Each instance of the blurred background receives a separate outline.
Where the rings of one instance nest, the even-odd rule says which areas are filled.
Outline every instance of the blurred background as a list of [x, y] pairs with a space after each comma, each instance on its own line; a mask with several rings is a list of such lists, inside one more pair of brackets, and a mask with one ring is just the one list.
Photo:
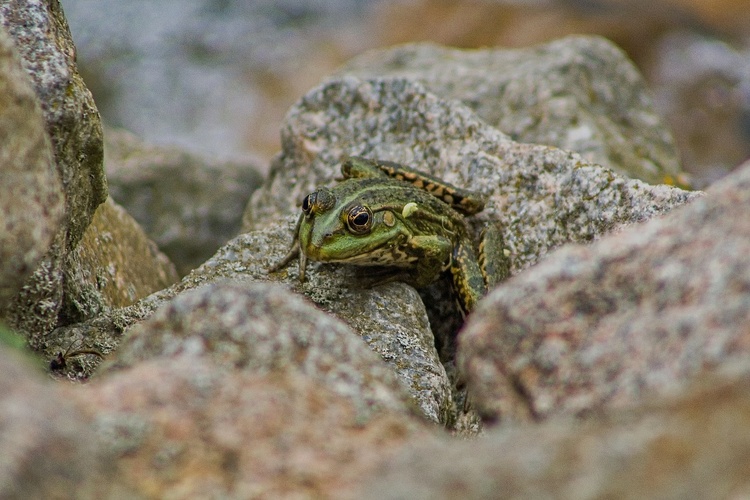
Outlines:
[[342, 0], [128, 0], [61, 0], [77, 47], [78, 64], [107, 125], [126, 128], [150, 143], [178, 145], [193, 152], [227, 160], [251, 156], [261, 159], [263, 166], [279, 149], [279, 128], [288, 107], [345, 60], [368, 49], [413, 41], [429, 41], [461, 48], [494, 47], [524, 47], [574, 33], [603, 35], [620, 45], [641, 69], [653, 93], [655, 104], [672, 128], [686, 170], [700, 189], [723, 175], [750, 156], [750, 0]]

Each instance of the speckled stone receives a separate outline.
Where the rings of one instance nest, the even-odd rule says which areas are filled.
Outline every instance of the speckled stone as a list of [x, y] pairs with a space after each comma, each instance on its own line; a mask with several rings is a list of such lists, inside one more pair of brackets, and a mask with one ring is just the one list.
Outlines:
[[484, 211], [469, 220], [478, 228], [489, 222], [499, 225], [510, 258], [511, 274], [527, 268], [552, 249], [567, 242], [588, 242], [623, 225], [647, 219], [685, 203], [698, 195], [664, 185], [652, 186], [638, 180], [629, 180], [583, 159], [579, 155], [549, 146], [519, 144], [489, 125], [465, 105], [429, 92], [421, 83], [401, 78], [379, 78], [368, 80], [346, 77], [327, 82], [312, 90], [291, 109], [282, 128], [283, 153], [275, 160], [265, 186], [254, 193], [245, 215], [245, 229], [258, 228], [273, 223], [286, 214], [297, 213], [299, 201], [316, 187], [333, 184], [341, 160], [348, 155], [359, 155], [396, 161], [427, 171], [449, 182], [487, 195], [489, 200]]
[[148, 359], [183, 357], [208, 357], [225, 369], [237, 369], [255, 373], [301, 373], [322, 383], [333, 391], [351, 400], [362, 419], [384, 408], [406, 412], [410, 400], [391, 369], [353, 332], [341, 322], [323, 313], [278, 285], [260, 284], [244, 285], [225, 283], [207, 285], [180, 295], [159, 309], [151, 316], [128, 332], [111, 363], [104, 368], [104, 372], [119, 370]]
[[63, 325], [84, 321], [112, 308], [121, 308], [132, 304], [152, 293], [163, 289], [179, 280], [175, 267], [148, 237], [136, 221], [120, 206], [110, 198], [98, 208], [94, 217], [78, 246], [67, 256], [64, 278], [64, 299], [60, 314]]
[[14, 0], [0, 3], [0, 24], [9, 33], [20, 56], [22, 66], [30, 77], [44, 117], [46, 131], [50, 139], [58, 178], [62, 180], [64, 195], [64, 214], [62, 224], [46, 254], [25, 282], [20, 292], [14, 296], [3, 315], [10, 326], [26, 335], [31, 345], [40, 349], [45, 343], [47, 334], [57, 326], [59, 313], [63, 299], [63, 268], [67, 253], [77, 245], [93, 216], [97, 206], [106, 199], [107, 191], [102, 162], [102, 137], [101, 122], [92, 97], [77, 71], [75, 60], [75, 49], [60, 5], [57, 0], [37, 0], [23, 1]]
[[462, 50], [424, 43], [402, 45], [368, 52], [349, 61], [337, 72], [337, 76], [352, 75], [360, 78], [401, 77], [419, 81], [430, 91], [445, 98], [456, 99], [473, 109], [482, 119], [519, 142], [551, 145], [578, 153], [588, 161], [600, 164], [623, 174], [655, 184], [676, 181], [681, 175], [678, 155], [670, 132], [654, 107], [652, 98], [639, 71], [622, 50], [606, 39], [594, 36], [569, 36], [552, 42], [527, 48]]
[[583, 423], [557, 419], [538, 425], [488, 431], [479, 439], [461, 442], [444, 440], [410, 447], [394, 457], [388, 457], [361, 482], [358, 490], [348, 494], [348, 498], [379, 499], [442, 499], [531, 498], [582, 499], [605, 498], [630, 499], [653, 498], [746, 498], [750, 493], [748, 466], [750, 445], [750, 377], [745, 376], [712, 377], [680, 394], [648, 404], [635, 410], [611, 412], [601, 418]]
[[81, 410], [56, 386], [44, 378], [40, 369], [0, 344], [0, 365], [2, 372], [0, 379], [0, 463], [0, 498], [78, 498], [87, 499], [104, 498], [109, 491], [109, 483], [115, 475], [111, 453], [92, 436], [90, 424]]
[[44, 129], [44, 120], [28, 76], [22, 68], [18, 57], [11, 41], [4, 30], [0, 28], [0, 138], [0, 169], [2, 181], [0, 181], [0, 311], [7, 307], [11, 300], [20, 290], [25, 280], [29, 277], [51, 245], [55, 234], [59, 231], [64, 209], [63, 187], [53, 163], [51, 145]]
[[[71, 395], [91, 418], [90, 433], [114, 452], [121, 498], [329, 498], [350, 493], [363, 476], [410, 443], [430, 441], [437, 429], [421, 420], [386, 408], [373, 409], [365, 420], [354, 398], [342, 393], [340, 383], [333, 386], [323, 381], [320, 375], [306, 375], [300, 371], [229, 369], [220, 360], [220, 349], [230, 347], [230, 339], [215, 338], [212, 358], [184, 356], [151, 360], [91, 382]], [[303, 362], [303, 347], [298, 336], [295, 350]], [[274, 347], [286, 352], [294, 346], [277, 342]], [[271, 348], [272, 344], [264, 342], [257, 349]], [[335, 364], [330, 367], [334, 372], [343, 373]], [[191, 343], [195, 347], [200, 337], [194, 336]]]
[[[72, 344], [84, 344], [105, 353], [113, 351], [121, 341], [124, 330], [153, 314], [156, 309], [180, 294], [208, 284], [230, 281], [246, 283], [258, 281], [280, 281], [300, 292], [306, 293], [318, 306], [342, 319], [387, 363], [397, 376], [401, 384], [412, 396], [424, 415], [433, 421], [448, 424], [456, 420], [457, 412], [451, 397], [450, 383], [436, 351], [424, 307], [413, 289], [404, 284], [394, 283], [370, 289], [364, 287], [343, 267], [323, 266], [301, 285], [294, 267], [274, 275], [268, 275], [267, 269], [284, 255], [291, 238], [289, 228], [293, 223], [292, 218], [271, 228], [242, 235], [229, 242], [204, 264], [173, 286], [155, 293], [131, 306], [110, 311], [83, 323], [60, 328], [51, 333], [45, 355], [49, 360]], [[66, 374], [75, 378], [88, 377], [99, 363], [95, 357], [85, 357], [71, 362]]]
[[705, 196], [665, 217], [631, 227], [588, 246], [569, 246], [549, 256], [545, 261], [501, 286], [488, 296], [468, 322], [460, 337], [459, 357], [477, 407], [486, 418], [499, 421], [541, 419], [560, 414], [582, 415], [606, 407], [621, 407], [633, 404], [647, 394], [668, 392], [684, 382], [708, 374], [737, 359], [747, 359], [750, 342], [750, 232], [750, 162], [710, 188]]
[[22, 59], [22, 65], [31, 78], [45, 117], [47, 131], [52, 141], [56, 165], [65, 186], [67, 239], [68, 248], [73, 248], [81, 238], [98, 205], [104, 202], [107, 196], [107, 186], [103, 168], [103, 144], [100, 118], [91, 94], [78, 72], [75, 60], [76, 52], [59, 0], [10, 0], [0, 4], [0, 22], [11, 36]]

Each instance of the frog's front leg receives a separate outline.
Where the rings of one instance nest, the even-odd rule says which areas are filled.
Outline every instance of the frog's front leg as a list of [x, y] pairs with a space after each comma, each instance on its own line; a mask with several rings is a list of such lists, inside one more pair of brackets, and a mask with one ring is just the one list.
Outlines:
[[413, 285], [417, 288], [422, 288], [432, 283], [438, 276], [443, 271], [448, 268], [451, 258], [451, 254], [453, 247], [451, 240], [443, 236], [435, 235], [421, 235], [417, 236], [412, 236], [406, 243], [405, 252], [417, 258], [416, 265], [415, 277]]
[[497, 225], [491, 223], [483, 229], [480, 238], [479, 257], [475, 255], [473, 248], [468, 241], [461, 242], [454, 248], [451, 265], [453, 284], [464, 312], [469, 313], [478, 301], [490, 290], [503, 281], [509, 276], [510, 263], [504, 244], [502, 233]]
[[507, 279], [510, 274], [510, 262], [509, 253], [505, 246], [502, 232], [497, 224], [491, 223], [484, 227], [480, 235], [479, 258], [479, 263], [482, 274], [484, 275], [488, 291]]
[[304, 214], [300, 214], [293, 231], [293, 239], [290, 247], [287, 253], [280, 261], [269, 268], [267, 272], [272, 273], [280, 270], [287, 266], [291, 261], [298, 257], [299, 257], [299, 278], [302, 283], [304, 281], [306, 266], [306, 257], [304, 253], [300, 251], [299, 238], [299, 231]]
[[463, 313], [467, 314], [473, 310], [476, 304], [487, 292], [487, 286], [478, 260], [469, 240], [465, 240], [454, 246], [453, 250], [450, 268], [453, 284], [453, 288], [456, 294]]

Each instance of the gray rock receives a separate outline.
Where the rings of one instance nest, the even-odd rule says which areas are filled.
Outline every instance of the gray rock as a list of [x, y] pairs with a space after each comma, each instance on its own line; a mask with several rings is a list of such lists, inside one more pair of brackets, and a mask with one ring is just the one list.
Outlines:
[[681, 175], [678, 155], [668, 128], [656, 111], [642, 76], [623, 51], [606, 39], [592, 36], [570, 36], [541, 45], [518, 49], [500, 49], [462, 50], [429, 44], [409, 44], [368, 52], [348, 62], [337, 72], [337, 76], [352, 75], [361, 78], [401, 77], [419, 81], [431, 92], [445, 98], [460, 100], [485, 121], [519, 142], [545, 144], [576, 152], [590, 162], [600, 164], [623, 174], [654, 184], [677, 181]]
[[218, 161], [201, 157], [173, 147], [149, 145], [126, 131], [107, 128], [105, 139], [105, 166], [111, 196], [127, 210], [143, 227], [146, 232], [173, 261], [183, 276], [204, 262], [229, 240], [239, 234], [242, 212], [251, 194], [257, 187], [261, 180], [256, 161]]
[[4, 374], [0, 379], [0, 461], [0, 498], [80, 498], [89, 499], [102, 498], [110, 491], [109, 483], [114, 477], [116, 471], [112, 464], [110, 452], [92, 436], [90, 423], [84, 414], [61, 389], [44, 379], [40, 370], [0, 344], [0, 365]]
[[[471, 221], [476, 232], [488, 222], [500, 226], [512, 273], [530, 266], [555, 247], [570, 241], [590, 241], [625, 224], [647, 219], [688, 201], [697, 195], [666, 186], [650, 186], [640, 181], [625, 179], [597, 165], [587, 163], [576, 154], [549, 147], [514, 143], [459, 102], [442, 98], [429, 92], [419, 83], [399, 78], [363, 80], [346, 77], [327, 82], [307, 94], [288, 114], [282, 131], [283, 151], [277, 158], [264, 188], [254, 193], [244, 217], [244, 229], [263, 227], [299, 210], [296, 203], [318, 186], [330, 184], [338, 174], [338, 164], [346, 155], [355, 154], [392, 160], [413, 165], [453, 183], [489, 195], [488, 207]], [[442, 361], [450, 367], [453, 353], [450, 348], [455, 331], [455, 311], [443, 299], [427, 304], [433, 329], [441, 345], [448, 346]], [[450, 370], [452, 383], [460, 385], [459, 376]], [[450, 310], [448, 317], [440, 312]], [[460, 405], [461, 396], [455, 398]]]
[[193, 358], [207, 357], [223, 368], [261, 374], [276, 373], [301, 373], [323, 384], [332, 391], [350, 400], [355, 408], [360, 419], [367, 419], [382, 409], [406, 411], [410, 400], [390, 369], [343, 323], [323, 313], [279, 286], [264, 284], [242, 285], [227, 283], [207, 285], [178, 296], [128, 332], [111, 364], [104, 368], [105, 373], [131, 366], [148, 359], [184, 357]]
[[107, 196], [106, 182], [102, 166], [102, 136], [100, 119], [92, 98], [77, 71], [75, 60], [75, 49], [58, 0], [44, 0], [21, 1], [13, 0], [0, 4], [0, 23], [10, 35], [21, 58], [22, 65], [30, 77], [44, 116], [46, 130], [51, 140], [57, 173], [62, 182], [65, 199], [64, 221], [49, 250], [2, 315], [11, 326], [27, 336], [31, 345], [38, 349], [44, 344], [46, 335], [57, 325], [63, 294], [62, 286], [63, 268], [67, 253], [75, 247], [92, 218], [96, 208]]
[[6, 308], [49, 249], [55, 235], [59, 230], [63, 215], [64, 201], [61, 182], [55, 169], [50, 142], [44, 129], [44, 120], [29, 78], [22, 66], [11, 41], [4, 29], [0, 28], [0, 129], [0, 170], [2, 177], [0, 184], [0, 283], [0, 311]]
[[107, 186], [103, 168], [103, 147], [101, 122], [91, 94], [78, 73], [75, 59], [76, 51], [59, 0], [10, 0], [0, 4], [0, 22], [11, 36], [22, 59], [22, 65], [31, 78], [45, 117], [47, 131], [52, 141], [58, 172], [64, 182], [66, 199], [66, 223], [68, 234], [67, 245], [69, 249], [74, 248], [91, 220], [97, 206], [105, 201], [107, 196]]
[[719, 379], [715, 377], [684, 392], [634, 410], [611, 412], [597, 420], [583, 423], [566, 420], [551, 420], [540, 425], [488, 431], [481, 438], [467, 442], [443, 441], [414, 446], [385, 461], [360, 483], [360, 490], [348, 493], [347, 498], [381, 499], [424, 499], [549, 498], [572, 499], [612, 498], [625, 499], [656, 498], [741, 498], [750, 494], [750, 483], [747, 472], [747, 457], [750, 452], [750, 377], [734, 375]]
[[570, 246], [560, 250], [534, 268], [496, 289], [479, 307], [461, 334], [459, 356], [477, 407], [487, 418], [505, 420], [539, 418], [562, 414], [582, 415], [605, 407], [620, 407], [632, 404], [648, 393], [668, 391], [693, 378], [700, 377], [738, 359], [746, 359], [750, 339], [746, 325], [750, 322], [750, 181], [750, 163], [709, 189], [707, 195], [665, 217], [625, 229], [589, 246]]

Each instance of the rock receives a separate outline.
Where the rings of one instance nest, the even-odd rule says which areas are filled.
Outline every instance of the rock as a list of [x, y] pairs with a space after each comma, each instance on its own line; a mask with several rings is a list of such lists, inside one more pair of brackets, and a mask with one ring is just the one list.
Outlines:
[[486, 418], [499, 421], [541, 419], [560, 414], [581, 415], [604, 408], [629, 406], [650, 392], [662, 393], [697, 377], [702, 377], [737, 359], [746, 359], [749, 341], [747, 325], [750, 321], [750, 265], [746, 257], [750, 250], [750, 162], [709, 189], [707, 195], [665, 217], [634, 226], [587, 246], [568, 246], [494, 291], [479, 307], [460, 335], [459, 362], [466, 374], [475, 405]]
[[80, 409], [56, 386], [44, 380], [41, 373], [25, 359], [21, 358], [0, 345], [0, 365], [4, 371], [0, 381], [0, 461], [0, 498], [102, 498], [110, 491], [108, 483], [113, 479], [115, 470], [112, 464], [110, 452], [99, 444], [93, 435], [91, 426]]
[[324, 383], [335, 392], [352, 400], [360, 418], [367, 418], [371, 413], [383, 408], [405, 411], [409, 399], [390, 369], [344, 324], [324, 314], [278, 286], [257, 284], [253, 285], [217, 284], [202, 287], [180, 295], [129, 331], [112, 362], [104, 371], [118, 370], [152, 358], [175, 357], [208, 357], [221, 366], [255, 373], [298, 372]]
[[506, 498], [741, 498], [750, 494], [747, 466], [750, 449], [750, 377], [737, 375], [708, 381], [685, 392], [631, 411], [609, 412], [606, 417], [579, 425], [566, 420], [551, 420], [541, 425], [488, 431], [481, 439], [459, 442], [446, 440], [410, 447], [385, 461], [361, 482], [349, 498], [472, 499], [497, 497]]
[[[250, 370], [219, 364], [220, 349], [231, 346], [231, 340], [214, 337], [216, 350], [208, 357], [182, 356], [150, 360], [87, 384], [73, 395], [94, 421], [91, 431], [104, 440], [117, 456], [118, 480], [131, 496], [155, 498], [186, 498], [329, 497], [348, 493], [366, 473], [409, 443], [430, 439], [433, 433], [421, 422], [402, 413], [380, 407], [363, 420], [355, 395], [343, 394], [341, 380], [334, 382], [332, 377], [326, 382], [318, 375], [305, 376], [299, 369]], [[299, 335], [295, 347], [277, 342], [274, 347], [302, 355], [305, 350]], [[325, 355], [333, 370], [342, 373], [336, 361], [342, 351], [332, 344], [334, 351]], [[199, 335], [171, 344], [200, 349]], [[278, 295], [258, 307], [273, 308]], [[275, 359], [280, 365], [292, 361], [279, 354]], [[258, 347], [259, 351], [273, 346], [265, 340]], [[224, 319], [229, 320], [236, 312], [225, 311]], [[374, 356], [362, 345], [361, 355]]]
[[0, 170], [2, 174], [0, 185], [0, 298], [0, 311], [6, 308], [49, 249], [62, 221], [64, 206], [63, 188], [53, 163], [51, 145], [44, 129], [44, 120], [28, 76], [22, 67], [12, 43], [4, 29], [0, 28], [0, 129]]
[[128, 306], [155, 291], [161, 290], [179, 280], [175, 267], [147, 236], [135, 220], [110, 198], [97, 209], [95, 216], [75, 250], [69, 254], [65, 266], [64, 289], [64, 301], [60, 314], [62, 324], [72, 324], [87, 320], [110, 309]]
[[750, 116], [750, 101], [747, 90], [750, 86], [750, 47], [747, 43], [737, 44], [719, 40], [705, 32], [692, 33], [681, 30], [664, 36], [652, 45], [652, 54], [645, 69], [651, 76], [655, 90], [655, 101], [660, 105], [674, 132], [684, 165], [692, 171], [699, 183], [708, 184], [726, 175], [739, 164], [750, 157], [750, 144], [747, 123]]
[[[463, 419], [457, 408], [462, 396], [450, 395], [450, 384], [461, 384], [454, 372], [449, 380], [439, 360], [420, 299], [409, 287], [400, 284], [366, 290], [350, 266], [312, 265], [305, 284], [297, 284], [298, 269], [294, 264], [270, 277], [266, 270], [279, 260], [290, 240], [297, 200], [316, 187], [334, 181], [337, 164], [346, 154], [361, 154], [412, 164], [454, 183], [489, 195], [488, 208], [471, 222], [476, 233], [487, 223], [500, 225], [514, 274], [538, 261], [549, 250], [569, 241], [589, 241], [621, 226], [663, 213], [697, 196], [666, 186], [650, 186], [640, 181], [630, 181], [570, 153], [555, 148], [514, 143], [461, 103], [429, 93], [420, 83], [398, 78], [362, 80], [349, 77], [329, 82], [313, 90], [290, 111], [283, 132], [284, 148], [265, 187], [254, 194], [244, 217], [244, 229], [255, 232], [236, 238], [180, 283], [129, 307], [54, 333], [56, 345], [63, 346], [79, 339], [91, 339], [95, 348], [107, 353], [118, 343], [124, 328], [151, 315], [156, 307], [183, 291], [223, 279], [254, 281], [282, 280], [290, 283], [322, 307], [345, 320], [396, 369], [426, 415], [437, 421], [449, 423]], [[433, 311], [430, 320], [434, 330], [446, 329], [440, 344], [451, 345], [455, 321], [438, 321]], [[454, 318], [457, 314], [450, 299], [445, 300], [452, 305], [428, 304], [428, 310], [447, 310]], [[452, 364], [450, 349], [445, 364]]]
[[641, 75], [622, 50], [604, 38], [588, 36], [571, 36], [533, 47], [512, 50], [504, 49], [461, 50], [429, 44], [409, 44], [368, 52], [348, 62], [337, 72], [337, 76], [352, 75], [361, 78], [405, 78], [422, 83], [429, 91], [447, 99], [457, 99], [472, 109], [485, 121], [519, 142], [551, 145], [578, 153], [587, 160], [610, 168], [618, 172], [653, 184], [677, 182], [681, 175], [679, 161], [671, 134], [656, 111]]
[[11, 36], [22, 59], [22, 65], [31, 78], [45, 117], [47, 131], [52, 141], [56, 165], [65, 187], [66, 205], [67, 246], [69, 250], [75, 247], [92, 218], [97, 206], [105, 201], [107, 196], [107, 186], [103, 168], [103, 147], [101, 122], [91, 94], [78, 73], [75, 59], [76, 52], [64, 14], [58, 0], [10, 0], [0, 5], [0, 22]]
[[47, 253], [2, 314], [8, 323], [16, 330], [25, 334], [33, 347], [39, 348], [46, 342], [46, 336], [57, 324], [63, 293], [62, 289], [63, 267], [67, 253], [75, 247], [92, 218], [96, 207], [105, 200], [107, 195], [106, 182], [102, 166], [102, 136], [100, 119], [92, 98], [76, 69], [75, 51], [63, 13], [57, 0], [34, 0], [26, 2], [13, 0], [0, 4], [0, 23], [10, 35], [21, 58], [21, 64], [30, 77], [44, 116], [46, 130], [51, 140], [57, 173], [62, 182], [65, 199], [64, 219]]
[[105, 166], [111, 196], [127, 210], [143, 227], [146, 232], [173, 261], [183, 276], [204, 262], [220, 247], [239, 233], [242, 213], [251, 193], [256, 189], [261, 180], [257, 161], [219, 161], [201, 157], [176, 148], [146, 144], [129, 132], [108, 128], [105, 138]]

